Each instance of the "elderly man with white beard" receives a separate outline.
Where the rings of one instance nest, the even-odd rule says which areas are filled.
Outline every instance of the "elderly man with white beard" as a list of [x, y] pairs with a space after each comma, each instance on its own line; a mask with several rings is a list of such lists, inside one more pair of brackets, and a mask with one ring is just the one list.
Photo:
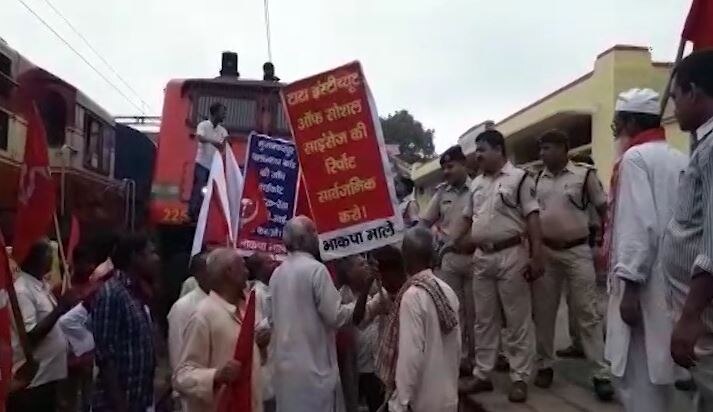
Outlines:
[[668, 349], [673, 326], [673, 318], [665, 303], [667, 292], [665, 277], [662, 267], [663, 249], [662, 236], [673, 213], [676, 200], [676, 187], [687, 160], [685, 156], [670, 146], [665, 139], [665, 132], [660, 123], [658, 94], [651, 89], [633, 89], [620, 94], [612, 127], [616, 141], [621, 149], [621, 156], [614, 167], [610, 192], [610, 213], [604, 248], [608, 256], [610, 293], [605, 356], [611, 362], [612, 374], [617, 378], [615, 384], [619, 397], [627, 412], [665, 412], [670, 411], [675, 369]]
[[270, 294], [266, 316], [272, 332], [271, 340], [274, 347], [274, 376], [273, 380], [277, 412], [288, 412], [345, 411], [337, 363], [335, 335], [338, 328], [351, 321], [354, 305], [344, 305], [326, 267], [315, 258], [319, 255], [318, 239], [314, 223], [305, 216], [298, 216], [289, 221], [284, 227], [283, 240], [288, 252], [287, 258], [274, 272], [270, 281]]

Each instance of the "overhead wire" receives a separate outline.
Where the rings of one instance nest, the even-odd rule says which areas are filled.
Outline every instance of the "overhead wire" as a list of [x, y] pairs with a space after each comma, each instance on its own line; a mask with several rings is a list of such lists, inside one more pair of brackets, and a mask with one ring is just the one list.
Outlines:
[[270, 22], [269, 11], [269, 5], [268, 0], [264, 0], [264, 17], [266, 32], [267, 51], [268, 57], [268, 61], [272, 62], [271, 38]]
[[48, 23], [38, 14], [23, 0], [17, 0], [34, 16], [62, 42], [67, 47], [75, 54], [89, 67], [107, 83], [111, 87], [118, 93], [130, 104], [140, 111], [144, 116], [147, 112], [130, 98], [117, 86], [99, 70], [88, 60]]
[[118, 72], [88, 40], [71, 22], [64, 14], [60, 12], [54, 4], [48, 0], [43, 0], [67, 25], [83, 42], [109, 69], [126, 88], [131, 91], [136, 98], [141, 102], [146, 109], [153, 110], [149, 104], [145, 102], [141, 96]]

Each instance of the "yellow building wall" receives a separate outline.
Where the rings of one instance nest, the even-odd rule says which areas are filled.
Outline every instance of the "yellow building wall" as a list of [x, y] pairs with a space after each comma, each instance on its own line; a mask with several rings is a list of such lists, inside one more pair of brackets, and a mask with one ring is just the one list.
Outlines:
[[[619, 93], [632, 88], [651, 88], [662, 94], [666, 86], [672, 66], [670, 64], [653, 62], [649, 50], [641, 47], [627, 46], [616, 46], [596, 57], [592, 71], [548, 96], [497, 123], [494, 127], [508, 138], [559, 113], [588, 113], [591, 117], [591, 153], [600, 178], [605, 188], [608, 189], [613, 164], [616, 156], [613, 136], [611, 130], [615, 103]], [[412, 178], [422, 189], [422, 193], [417, 193], [417, 201], [424, 208], [439, 179], [438, 159], [413, 169]], [[689, 141], [688, 134], [680, 131], [673, 115], [673, 102], [669, 102], [668, 108], [664, 117], [664, 124], [669, 142], [684, 153], [688, 153]], [[526, 139], [538, 137], [533, 135]]]
[[[652, 62], [650, 53], [647, 49], [628, 46], [618, 46], [601, 54], [595, 61], [594, 70], [580, 80], [521, 112], [498, 123], [495, 127], [507, 137], [557, 113], [577, 111], [591, 113], [591, 146], [592, 156], [603, 184], [608, 189], [613, 164], [615, 160], [615, 148], [611, 128], [615, 102], [619, 93], [632, 88], [651, 88], [662, 93], [666, 86], [671, 66]], [[665, 125], [669, 141], [675, 147], [684, 152], [688, 152], [688, 135], [680, 131], [674, 121]], [[667, 117], [673, 113], [670, 102]]]

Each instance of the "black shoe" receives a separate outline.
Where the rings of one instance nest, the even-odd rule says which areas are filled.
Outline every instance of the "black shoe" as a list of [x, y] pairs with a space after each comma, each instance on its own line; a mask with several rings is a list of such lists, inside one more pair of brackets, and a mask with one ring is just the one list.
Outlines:
[[508, 397], [509, 401], [515, 403], [524, 403], [527, 399], [527, 384], [522, 381], [517, 381], [512, 383]]
[[510, 367], [509, 362], [505, 356], [503, 355], [498, 355], [495, 366], [495, 370], [499, 372], [506, 372], [510, 370]]
[[599, 400], [607, 402], [612, 400], [614, 395], [614, 389], [609, 379], [603, 379], [593, 378], [594, 390], [596, 395]]
[[472, 378], [466, 382], [459, 384], [459, 392], [466, 394], [472, 394], [484, 392], [489, 392], [495, 390], [491, 380], [486, 379]]
[[585, 355], [583, 351], [580, 347], [576, 347], [572, 345], [564, 349], [556, 351], [556, 355], [561, 358], [574, 358], [576, 359], [585, 358]]
[[692, 379], [688, 379], [684, 380], [676, 380], [675, 383], [675, 388], [680, 391], [688, 392], [692, 392], [696, 390], [697, 388], [696, 384], [695, 383]]
[[538, 372], [534, 381], [534, 385], [540, 388], [547, 389], [552, 385], [554, 372], [552, 368], [546, 368], [538, 371]]

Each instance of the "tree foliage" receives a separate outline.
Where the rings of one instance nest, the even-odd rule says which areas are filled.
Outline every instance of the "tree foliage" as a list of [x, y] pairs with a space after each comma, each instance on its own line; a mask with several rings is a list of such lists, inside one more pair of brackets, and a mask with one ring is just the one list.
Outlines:
[[401, 110], [380, 119], [382, 128], [386, 144], [394, 144], [399, 146], [400, 154], [400, 158], [407, 162], [412, 163], [417, 161], [429, 159], [435, 157], [435, 149], [433, 141], [434, 129], [424, 129], [423, 125], [418, 121], [406, 110]]

